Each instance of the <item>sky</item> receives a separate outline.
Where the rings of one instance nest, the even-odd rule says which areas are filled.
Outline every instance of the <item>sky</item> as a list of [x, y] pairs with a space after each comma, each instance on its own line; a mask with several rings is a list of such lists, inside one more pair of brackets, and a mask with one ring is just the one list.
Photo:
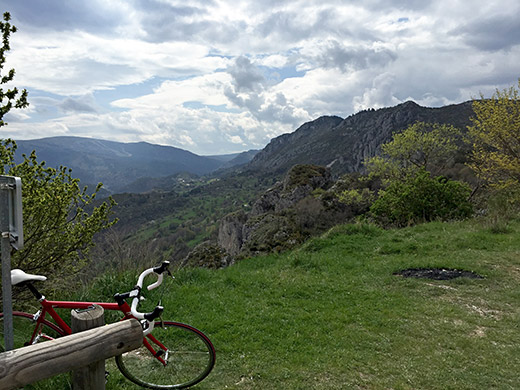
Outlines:
[[30, 106], [22, 110], [13, 110], [4, 118], [8, 125], [0, 128], [0, 138], [32, 139], [56, 136], [80, 136], [124, 142], [147, 142], [178, 147], [202, 155], [224, 154], [263, 148], [273, 137], [293, 131], [306, 122], [324, 115], [336, 115], [344, 118], [363, 109], [392, 106], [410, 100], [429, 108], [459, 103], [484, 95], [489, 97], [495, 90], [517, 85], [520, 74], [520, 2], [516, 0], [275, 0], [0, 0], [0, 12], [9, 11], [17, 31], [11, 38], [11, 48], [2, 75], [10, 68], [17, 70], [13, 86], [27, 89]]

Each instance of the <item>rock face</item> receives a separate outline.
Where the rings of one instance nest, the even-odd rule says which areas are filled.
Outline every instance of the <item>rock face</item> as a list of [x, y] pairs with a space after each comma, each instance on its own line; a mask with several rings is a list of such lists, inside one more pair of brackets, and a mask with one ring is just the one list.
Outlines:
[[311, 155], [315, 155], [314, 149], [320, 142], [307, 142], [326, 133], [340, 124], [344, 120], [336, 116], [324, 116], [312, 121], [304, 124], [294, 132], [289, 134], [284, 134], [271, 140], [269, 144], [255, 156], [248, 166], [253, 169], [264, 169], [275, 171], [286, 171], [296, 164], [309, 164], [326, 165], [317, 161], [313, 162], [307, 158]]
[[247, 219], [247, 215], [241, 211], [239, 212], [233, 213], [226, 216], [220, 221], [218, 233], [218, 244], [232, 256], [236, 256], [240, 251], [243, 241], [243, 229]]
[[362, 111], [345, 119], [333, 116], [322, 117], [310, 122], [306, 123], [292, 133], [282, 135], [273, 139], [263, 150], [258, 153], [248, 165], [248, 169], [266, 171], [276, 173], [285, 172], [296, 164], [313, 164], [330, 167], [334, 176], [352, 172], [359, 172], [363, 170], [363, 161], [368, 157], [372, 157], [379, 151], [380, 145], [391, 140], [393, 133], [402, 130], [418, 121], [449, 124], [464, 130], [470, 123], [469, 119], [473, 114], [471, 101], [460, 104], [436, 108], [422, 107], [413, 102], [409, 101], [394, 107]]
[[[239, 258], [264, 253], [283, 251], [303, 242], [317, 226], [328, 226], [324, 220], [333, 221], [328, 217], [332, 209], [327, 207], [319, 197], [313, 194], [317, 191], [324, 192], [333, 185], [329, 168], [312, 165], [297, 165], [290, 170], [283, 180], [267, 191], [255, 202], [250, 213], [246, 214], [242, 212], [230, 214], [221, 220], [218, 235], [218, 245], [233, 257]], [[342, 208], [339, 213], [335, 210], [336, 216], [340, 214], [342, 219], [348, 214]]]
[[319, 188], [326, 189], [332, 185], [332, 180], [330, 170], [323, 167], [310, 165], [296, 165], [288, 172], [283, 181], [278, 183], [261, 196], [254, 204], [249, 216], [256, 216], [270, 212], [279, 213], [293, 206], [303, 199], [310, 195], [313, 191]]

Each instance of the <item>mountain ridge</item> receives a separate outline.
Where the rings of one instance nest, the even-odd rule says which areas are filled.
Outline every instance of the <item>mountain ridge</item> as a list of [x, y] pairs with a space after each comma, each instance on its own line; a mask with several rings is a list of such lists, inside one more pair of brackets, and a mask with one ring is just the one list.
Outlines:
[[404, 129], [417, 121], [442, 123], [452, 125], [459, 128], [464, 128], [470, 124], [470, 118], [473, 113], [471, 101], [436, 108], [424, 107], [412, 101], [408, 101], [396, 106], [383, 108], [377, 110], [371, 109], [362, 111], [343, 119], [336, 116], [323, 116], [304, 124], [293, 132], [281, 135], [275, 138], [248, 163], [245, 169], [253, 170], [273, 171], [281, 174], [297, 164], [313, 164], [330, 167], [335, 175], [354, 172], [363, 170], [363, 162], [366, 158], [375, 156], [381, 145], [391, 140], [393, 134]]
[[67, 136], [59, 136], [28, 140], [16, 140], [18, 146], [16, 158], [19, 163], [22, 159], [21, 154], [29, 155], [35, 149], [40, 161], [45, 161], [47, 166], [53, 167], [66, 166], [72, 170], [74, 176], [79, 178], [82, 184], [91, 185], [103, 182], [104, 188], [112, 194], [132, 187], [136, 192], [140, 192], [139, 187], [131, 184], [145, 178], [162, 178], [186, 172], [191, 174], [200, 175], [208, 174], [224, 166], [233, 165], [233, 160], [237, 159], [241, 154], [236, 154], [220, 159], [214, 157], [200, 156], [186, 150], [170, 146], [157, 145], [142, 141], [127, 143], [83, 137]]
[[63, 165], [72, 169], [74, 176], [79, 178], [83, 184], [95, 185], [101, 181], [108, 193], [127, 192], [146, 192], [157, 186], [163, 191], [170, 190], [177, 174], [185, 173], [218, 177], [236, 172], [267, 173], [280, 177], [294, 165], [303, 164], [313, 164], [331, 168], [332, 175], [337, 177], [345, 173], [364, 171], [363, 160], [377, 154], [382, 144], [391, 140], [393, 134], [418, 121], [444, 123], [463, 128], [470, 124], [470, 118], [473, 113], [471, 101], [435, 108], [423, 107], [411, 100], [392, 107], [363, 110], [344, 119], [338, 116], [323, 116], [303, 124], [294, 131], [274, 138], [260, 151], [253, 150], [237, 154], [217, 156], [199, 156], [188, 151], [170, 146], [155, 145], [145, 142], [124, 143], [90, 138], [61, 136], [18, 141], [18, 162], [22, 153], [29, 154], [35, 148], [39, 159], [46, 161], [47, 166], [57, 167]]

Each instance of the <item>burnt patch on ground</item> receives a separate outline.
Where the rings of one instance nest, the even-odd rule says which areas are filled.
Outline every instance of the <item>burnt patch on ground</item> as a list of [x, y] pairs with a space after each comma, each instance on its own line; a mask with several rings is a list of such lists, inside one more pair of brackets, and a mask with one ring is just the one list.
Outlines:
[[398, 275], [404, 277], [424, 278], [428, 279], [439, 280], [449, 280], [457, 278], [464, 277], [474, 279], [483, 279], [482, 276], [470, 271], [454, 269], [440, 268], [411, 268], [394, 272], [394, 275]]

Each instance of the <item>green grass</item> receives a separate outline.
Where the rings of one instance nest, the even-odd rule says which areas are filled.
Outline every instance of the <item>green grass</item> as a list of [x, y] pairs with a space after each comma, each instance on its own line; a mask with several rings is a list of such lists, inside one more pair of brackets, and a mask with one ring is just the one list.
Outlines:
[[[385, 230], [365, 225], [349, 225], [336, 227], [321, 237], [311, 240], [298, 250], [286, 254], [249, 259], [222, 270], [180, 269], [164, 294], [165, 318], [188, 323], [204, 331], [212, 340], [217, 350], [217, 363], [213, 372], [196, 389], [519, 389], [520, 358], [520, 222], [513, 222], [506, 233], [496, 234], [474, 221], [459, 223], [432, 223], [399, 230]], [[456, 279], [449, 281], [403, 278], [392, 274], [396, 271], [415, 267], [446, 267], [475, 271], [485, 279]], [[100, 278], [87, 294], [92, 299], [109, 298], [114, 291], [127, 289], [133, 285], [135, 274], [107, 275]], [[107, 389], [137, 389], [112, 367]], [[143, 308], [153, 307], [161, 292], [155, 290]]]

